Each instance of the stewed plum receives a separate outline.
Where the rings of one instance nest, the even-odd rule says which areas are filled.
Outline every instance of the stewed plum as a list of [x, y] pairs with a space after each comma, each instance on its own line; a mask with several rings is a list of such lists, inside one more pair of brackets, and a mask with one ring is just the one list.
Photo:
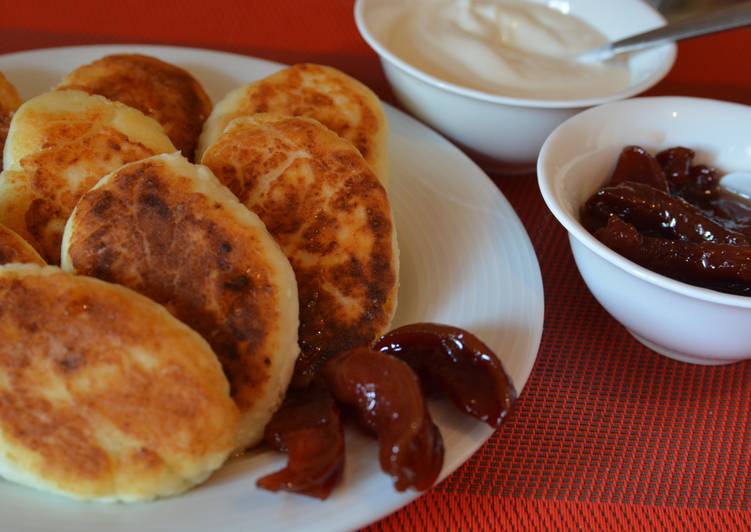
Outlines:
[[488, 424], [497, 429], [509, 411], [516, 396], [514, 388], [499, 360], [485, 344], [472, 334], [460, 328], [432, 323], [417, 323], [398, 328], [385, 335], [376, 342], [375, 349], [402, 359], [417, 372], [426, 387], [438, 388], [449, 396], [460, 410]]
[[287, 491], [325, 499], [341, 480], [345, 458], [345, 446], [340, 407], [344, 413], [353, 413], [363, 428], [379, 439], [381, 468], [393, 478], [396, 489], [400, 491], [410, 488], [424, 490], [432, 486], [442, 469], [444, 453], [443, 439], [427, 408], [424, 392], [426, 388], [447, 394], [463, 412], [498, 429], [516, 397], [516, 392], [500, 361], [490, 348], [468, 331], [456, 327], [430, 323], [418, 323], [397, 328], [383, 336], [371, 346], [363, 346], [337, 354], [326, 363], [307, 388], [291, 388], [283, 405], [265, 429], [265, 440], [271, 447], [289, 454], [286, 468], [257, 480], [258, 486], [273, 491]]
[[586, 228], [605, 244], [627, 258], [649, 269], [684, 282], [734, 294], [751, 295], [751, 201], [721, 188], [719, 175], [715, 169], [702, 165], [693, 165], [695, 153], [688, 148], [676, 147], [665, 150], [653, 157], [640, 147], [630, 146], [623, 150], [610, 180], [589, 198], [582, 209], [581, 219]]

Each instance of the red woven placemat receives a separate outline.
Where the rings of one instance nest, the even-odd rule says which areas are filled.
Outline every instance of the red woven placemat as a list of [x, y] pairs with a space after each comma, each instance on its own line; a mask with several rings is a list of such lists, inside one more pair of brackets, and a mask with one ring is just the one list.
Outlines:
[[751, 513], [744, 511], [734, 510], [684, 509], [606, 503], [602, 504], [542, 500], [508, 497], [447, 494], [432, 492], [417, 500], [406, 509], [370, 527], [373, 531], [436, 530], [650, 530], [751, 530]]

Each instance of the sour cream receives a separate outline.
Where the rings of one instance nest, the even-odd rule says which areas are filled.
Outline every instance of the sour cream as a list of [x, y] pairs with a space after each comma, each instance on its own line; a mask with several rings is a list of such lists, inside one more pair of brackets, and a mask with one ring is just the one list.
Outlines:
[[399, 13], [390, 18], [389, 27], [384, 29], [386, 47], [402, 60], [441, 80], [468, 88], [505, 96], [550, 100], [588, 98], [611, 94], [629, 86], [630, 77], [627, 63], [623, 60], [597, 64], [582, 64], [571, 59], [576, 54], [607, 43], [606, 37], [581, 19], [544, 5], [522, 0], [403, 0]]

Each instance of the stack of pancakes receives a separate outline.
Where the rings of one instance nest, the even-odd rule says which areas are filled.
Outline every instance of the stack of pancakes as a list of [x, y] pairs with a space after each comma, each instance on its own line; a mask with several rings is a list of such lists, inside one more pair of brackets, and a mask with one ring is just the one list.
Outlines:
[[0, 185], [0, 473], [5, 479], [82, 499], [137, 501], [179, 493], [206, 479], [232, 452], [255, 446], [290, 385], [307, 386], [327, 357], [369, 343], [387, 330], [396, 306], [399, 255], [386, 188], [386, 122], [379, 100], [364, 86], [333, 68], [300, 64], [232, 92], [214, 108], [201, 86], [188, 72], [154, 58], [137, 55], [107, 56], [68, 75], [56, 89], [21, 103], [12, 87], [0, 77], [0, 140], [6, 141]]

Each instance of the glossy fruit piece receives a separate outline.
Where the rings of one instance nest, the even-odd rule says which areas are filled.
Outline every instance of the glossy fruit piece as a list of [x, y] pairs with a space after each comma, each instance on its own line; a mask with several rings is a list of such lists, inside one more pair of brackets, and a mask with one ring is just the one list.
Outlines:
[[746, 244], [746, 237], [740, 233], [727, 229], [717, 222], [709, 218], [697, 207], [680, 198], [666, 193], [644, 184], [633, 182], [624, 182], [614, 186], [604, 187], [595, 193], [586, 203], [584, 209], [587, 215], [582, 217], [589, 224], [594, 218], [599, 223], [598, 227], [588, 227], [591, 232], [604, 225], [610, 216], [614, 215], [635, 226], [639, 231], [652, 236], [660, 236], [673, 240], [696, 242], [704, 241], [734, 244]]
[[265, 429], [265, 439], [268, 444], [280, 451], [288, 453], [288, 464], [284, 469], [258, 479], [257, 486], [272, 491], [288, 491], [323, 499], [327, 498], [336, 485], [340, 484], [345, 462], [345, 447], [343, 430], [339, 410], [331, 394], [323, 386], [315, 386], [301, 390], [290, 391], [283, 406], [275, 415]]
[[399, 358], [411, 366], [429, 387], [438, 388], [449, 396], [457, 407], [467, 414], [487, 423], [492, 427], [498, 428], [510, 409], [516, 397], [516, 392], [500, 361], [490, 348], [468, 331], [455, 327], [431, 323], [417, 323], [398, 328], [385, 335], [376, 342], [375, 349]]
[[411, 487], [419, 490], [425, 490], [432, 486], [439, 474], [443, 463], [444, 450], [441, 434], [429, 415], [418, 378], [408, 365], [394, 357], [365, 348], [358, 348], [333, 357], [323, 368], [322, 375], [329, 389], [338, 402], [353, 408], [363, 426], [378, 437], [380, 449], [379, 456], [382, 469], [393, 478], [395, 487], [399, 492]]
[[689, 181], [692, 162], [695, 155], [694, 151], [683, 147], [674, 147], [661, 151], [654, 157], [660, 165], [666, 178], [670, 185], [671, 191], [679, 190], [686, 186]]
[[665, 175], [660, 165], [656, 159], [639, 146], [627, 146], [622, 150], [615, 168], [609, 182], [610, 185], [615, 185], [627, 181], [643, 183], [665, 192], [669, 191], [668, 183]]
[[653, 271], [690, 283], [730, 292], [744, 294], [751, 285], [751, 246], [704, 242], [700, 243], [673, 241], [661, 238], [647, 237], [640, 234], [635, 227], [613, 216], [606, 227], [595, 232], [595, 236], [606, 245], [623, 256]]

